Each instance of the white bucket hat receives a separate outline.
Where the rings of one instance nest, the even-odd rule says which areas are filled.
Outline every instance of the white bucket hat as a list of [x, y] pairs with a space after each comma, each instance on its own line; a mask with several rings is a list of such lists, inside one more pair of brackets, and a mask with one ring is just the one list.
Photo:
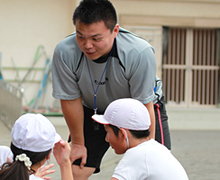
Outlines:
[[56, 132], [55, 128], [51, 122], [44, 116], [41, 114], [28, 113], [19, 117], [16, 121], [12, 129], [11, 136], [12, 140], [12, 144], [18, 148], [24, 150], [26, 150], [34, 152], [43, 152], [49, 150], [53, 148], [55, 143], [59, 142], [61, 139], [60, 135]]
[[149, 113], [147, 109], [140, 101], [130, 98], [122, 98], [124, 99], [119, 99], [114, 101], [108, 105], [107, 109], [105, 111], [104, 115], [98, 115], [96, 114], [92, 116], [92, 120], [93, 119], [99, 123], [107, 125], [110, 124], [115, 126], [119, 128], [125, 128], [131, 130], [138, 130], [136, 131], [148, 130], [151, 123]]

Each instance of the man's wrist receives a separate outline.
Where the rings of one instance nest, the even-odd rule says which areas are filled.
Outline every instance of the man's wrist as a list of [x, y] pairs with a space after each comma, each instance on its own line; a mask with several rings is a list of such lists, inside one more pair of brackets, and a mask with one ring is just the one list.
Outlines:
[[84, 142], [76, 142], [71, 140], [69, 143], [71, 145], [81, 146], [85, 146]]

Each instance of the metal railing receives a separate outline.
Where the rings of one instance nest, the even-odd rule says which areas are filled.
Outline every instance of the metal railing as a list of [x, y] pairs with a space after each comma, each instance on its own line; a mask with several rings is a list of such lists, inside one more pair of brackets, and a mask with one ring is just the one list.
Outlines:
[[22, 113], [22, 101], [23, 93], [22, 89], [15, 86], [4, 81], [5, 80], [0, 80], [0, 119], [10, 130], [16, 120]]

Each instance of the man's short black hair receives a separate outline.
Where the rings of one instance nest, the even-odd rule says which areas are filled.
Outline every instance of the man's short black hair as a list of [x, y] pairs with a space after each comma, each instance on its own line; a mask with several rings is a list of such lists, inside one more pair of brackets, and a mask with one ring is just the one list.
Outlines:
[[107, 0], [82, 0], [79, 5], [75, 10], [74, 14], [73, 15], [73, 22], [75, 26], [76, 20], [79, 20], [80, 22], [88, 25], [94, 23], [102, 21], [104, 21], [105, 24], [107, 28], [111, 30], [111, 32], [112, 32], [117, 22], [117, 17], [115, 9], [111, 2]]

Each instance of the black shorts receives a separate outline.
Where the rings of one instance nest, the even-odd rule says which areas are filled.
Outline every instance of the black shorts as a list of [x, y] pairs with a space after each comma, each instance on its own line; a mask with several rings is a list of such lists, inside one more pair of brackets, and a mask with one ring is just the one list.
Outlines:
[[164, 97], [162, 97], [158, 102], [154, 104], [155, 115], [156, 127], [155, 136], [155, 140], [156, 140], [167, 147], [170, 151], [171, 149], [171, 144], [170, 133], [168, 123], [168, 117], [166, 111], [164, 99]]
[[[106, 132], [103, 125], [97, 123], [90, 117], [94, 114], [94, 110], [84, 107], [84, 129], [85, 145], [87, 149], [87, 161], [85, 166], [87, 167], [91, 167], [96, 168], [95, 172], [93, 173], [98, 173], [100, 170], [100, 164], [103, 157], [105, 153], [108, 149], [109, 147], [109, 143], [105, 141]], [[78, 165], [80, 165], [81, 161], [81, 159], [77, 159], [73, 164]], [[71, 139], [68, 140], [71, 141]]]

